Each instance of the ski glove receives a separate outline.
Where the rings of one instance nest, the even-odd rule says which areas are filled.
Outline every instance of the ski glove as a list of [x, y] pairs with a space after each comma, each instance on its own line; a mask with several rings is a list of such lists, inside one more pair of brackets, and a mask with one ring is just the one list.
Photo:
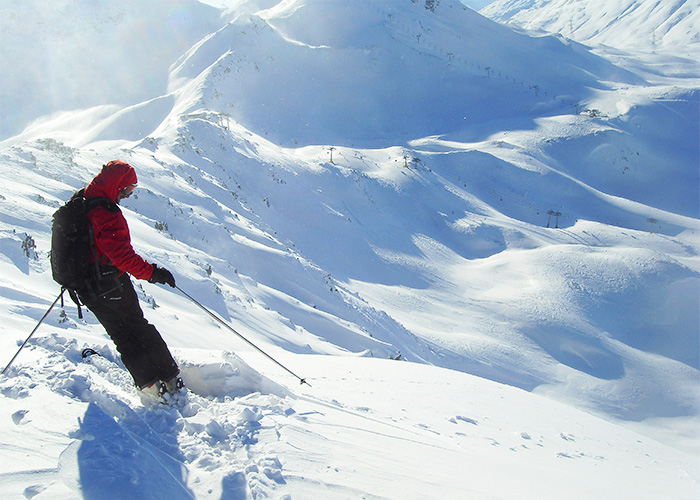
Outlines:
[[176, 286], [175, 279], [171, 272], [164, 268], [159, 267], [153, 263], [153, 273], [149, 281], [151, 283], [156, 283], [167, 284], [173, 288]]

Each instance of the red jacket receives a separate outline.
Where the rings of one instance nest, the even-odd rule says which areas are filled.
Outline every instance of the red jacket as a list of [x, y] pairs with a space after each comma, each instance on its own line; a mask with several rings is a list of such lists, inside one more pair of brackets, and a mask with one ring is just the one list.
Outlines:
[[[135, 252], [131, 244], [130, 234], [126, 219], [120, 211], [112, 212], [101, 206], [97, 206], [89, 212], [88, 217], [94, 230], [96, 248], [99, 262], [112, 265], [138, 279], [149, 280], [153, 272], [153, 266]], [[132, 166], [122, 161], [111, 161], [103, 167], [101, 171], [91, 182], [85, 190], [84, 195], [86, 199], [97, 197], [105, 197], [116, 203], [119, 192], [126, 187], [137, 183], [137, 176]]]

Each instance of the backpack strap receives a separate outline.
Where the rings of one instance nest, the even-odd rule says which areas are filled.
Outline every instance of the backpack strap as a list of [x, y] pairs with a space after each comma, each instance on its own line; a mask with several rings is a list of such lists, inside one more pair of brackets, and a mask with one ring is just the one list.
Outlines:
[[86, 199], [88, 212], [95, 208], [99, 206], [104, 208], [110, 212], [116, 213], [121, 211], [119, 207], [116, 203], [105, 197], [95, 197]]
[[99, 197], [85, 198], [84, 192], [86, 188], [82, 188], [74, 193], [71, 199], [78, 198], [83, 198], [87, 204], [87, 211], [90, 211], [98, 206], [100, 206], [111, 212], [115, 213], [121, 211], [118, 205], [113, 201], [106, 197]]
[[[86, 207], [86, 213], [88, 213], [92, 210], [98, 207], [101, 207], [112, 213], [116, 213], [121, 211], [116, 203], [105, 197], [95, 197], [93, 198], [85, 199]], [[88, 223], [89, 239], [93, 257], [94, 265], [94, 274], [98, 280], [102, 278], [99, 259], [95, 242], [94, 231], [92, 224]], [[84, 188], [76, 193], [76, 195], [80, 192], [80, 196], [84, 196]]]
[[75, 290], [63, 288], [63, 290], [67, 290], [69, 294], [70, 297], [76, 305], [77, 307], [78, 313], [78, 317], [79, 319], [83, 319], [82, 310], [81, 308], [82, 304], [81, 304], [78, 296]]

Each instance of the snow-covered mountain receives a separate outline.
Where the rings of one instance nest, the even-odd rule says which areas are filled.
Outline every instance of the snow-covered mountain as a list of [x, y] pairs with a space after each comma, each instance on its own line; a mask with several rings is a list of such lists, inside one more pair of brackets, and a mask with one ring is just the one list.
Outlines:
[[613, 2], [608, 0], [496, 0], [479, 11], [484, 15], [495, 20], [532, 30], [540, 30], [552, 33], [559, 33], [574, 40], [591, 45], [604, 45], [618, 49], [653, 52], [659, 51], [696, 60], [700, 54], [700, 38], [697, 27], [700, 23], [700, 2], [693, 0], [658, 1], [654, 0], [629, 0]]
[[[123, 204], [137, 251], [174, 271], [178, 285], [312, 384], [299, 388], [293, 378], [213, 322], [178, 292], [143, 283], [138, 287], [146, 313], [174, 350], [192, 393], [185, 409], [143, 409], [102, 329], [91, 315], [79, 321], [71, 304], [53, 311], [0, 383], [4, 429], [0, 488], [19, 498], [465, 498], [591, 498], [694, 498], [698, 491], [700, 344], [700, 192], [697, 65], [676, 56], [595, 50], [560, 36], [517, 32], [464, 8], [458, 0], [243, 0], [223, 12], [190, 0], [105, 3], [65, 0], [44, 8], [43, 2], [0, 2], [3, 47], [1, 82], [0, 195], [0, 340], [7, 362], [58, 294], [48, 263], [51, 213], [111, 159], [125, 159], [137, 168], [140, 189]], [[79, 358], [82, 346], [96, 347], [105, 356], [92, 366]], [[29, 75], [39, 67], [50, 68], [51, 82]]]

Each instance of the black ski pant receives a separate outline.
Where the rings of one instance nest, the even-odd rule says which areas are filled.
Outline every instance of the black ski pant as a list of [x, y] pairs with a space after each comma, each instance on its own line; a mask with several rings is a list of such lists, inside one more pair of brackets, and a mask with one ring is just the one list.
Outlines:
[[159, 380], [166, 381], [174, 377], [179, 373], [179, 369], [163, 339], [155, 327], [145, 319], [129, 275], [125, 272], [118, 276], [118, 270], [112, 267], [111, 277], [109, 271], [98, 284], [96, 293], [79, 293], [83, 303], [97, 318], [114, 342], [125, 366], [132, 376], [137, 387], [144, 388]]

